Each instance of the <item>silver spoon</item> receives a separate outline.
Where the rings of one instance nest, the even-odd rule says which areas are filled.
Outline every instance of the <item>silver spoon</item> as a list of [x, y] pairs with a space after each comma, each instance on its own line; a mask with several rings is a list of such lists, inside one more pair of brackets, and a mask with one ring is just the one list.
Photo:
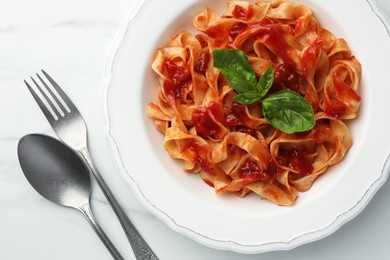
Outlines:
[[109, 251], [114, 259], [120, 260], [124, 259], [97, 223], [91, 211], [89, 201], [91, 190], [89, 170], [75, 153], [65, 145], [59, 141], [49, 136], [36, 134], [27, 135], [20, 139], [18, 146], [18, 156], [21, 167], [27, 179], [37, 192], [47, 199], [55, 203], [80, 210], [86, 218], [96, 233]]

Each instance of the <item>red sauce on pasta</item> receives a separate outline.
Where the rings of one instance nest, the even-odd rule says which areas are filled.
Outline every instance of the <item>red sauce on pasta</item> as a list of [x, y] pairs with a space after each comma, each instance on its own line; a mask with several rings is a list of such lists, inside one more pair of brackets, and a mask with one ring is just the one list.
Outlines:
[[277, 164], [273, 161], [272, 157], [270, 157], [268, 163], [266, 171], [269, 176], [273, 178], [272, 179], [276, 178], [279, 175], [278, 168]]
[[210, 60], [210, 54], [209, 52], [205, 52], [203, 51], [200, 56], [198, 60], [195, 65], [195, 71], [202, 73], [206, 71], [208, 64]]
[[239, 169], [239, 175], [241, 178], [246, 177], [251, 177], [257, 179], [258, 179], [263, 172], [263, 171], [260, 167], [257, 162], [249, 158], [246, 158], [244, 162]]
[[275, 83], [279, 84], [283, 84], [289, 89], [294, 91], [298, 91], [299, 87], [299, 80], [300, 76], [299, 75], [295, 70], [294, 68], [286, 64], [280, 64], [276, 69], [274, 74], [275, 82]]
[[204, 159], [200, 156], [197, 156], [196, 159], [196, 161], [202, 169], [203, 170], [206, 172], [211, 173], [213, 173], [214, 169], [214, 164], [210, 162], [209, 161]]
[[254, 137], [256, 137], [256, 131], [253, 129], [249, 128], [245, 126], [242, 126], [238, 128], [237, 131], [240, 132], [248, 134]]
[[187, 145], [185, 149], [194, 153], [194, 156], [192, 157], [193, 163], [197, 163], [202, 169], [203, 170], [209, 173], [213, 173], [214, 171], [214, 164], [207, 159], [208, 153], [208, 149], [203, 146], [195, 141], [190, 140], [192, 141]]
[[302, 74], [306, 77], [310, 76], [309, 75], [310, 70], [314, 70], [312, 69], [315, 68], [317, 61], [317, 54], [320, 52], [321, 48], [319, 44], [312, 44], [303, 54], [301, 60], [302, 70]]
[[198, 135], [205, 137], [214, 137], [222, 132], [221, 125], [228, 126], [241, 126], [236, 130], [238, 131], [249, 134], [256, 137], [256, 132], [252, 129], [245, 126], [245, 122], [250, 119], [249, 118], [246, 112], [245, 106], [234, 101], [231, 108], [226, 115], [220, 103], [210, 102], [209, 107], [199, 107], [193, 112], [192, 117], [192, 121], [193, 121]]
[[266, 46], [270, 48], [273, 53], [281, 58], [284, 62], [286, 64], [294, 68], [298, 67], [297, 66], [296, 61], [293, 60], [291, 56], [295, 54], [295, 49], [287, 43], [284, 37], [285, 32], [282, 30], [281, 26], [277, 24], [273, 24], [272, 20], [265, 18], [260, 21], [253, 23], [247, 26], [247, 28], [238, 35], [236, 37], [235, 41], [229, 44], [230, 47], [235, 48], [239, 48], [242, 43], [244, 39], [246, 39], [251, 36], [261, 40]]
[[236, 5], [232, 13], [234, 18], [239, 19], [246, 20], [250, 19], [253, 15], [253, 8], [254, 7], [250, 6], [247, 8], [245, 8], [239, 5]]
[[224, 35], [223, 31], [221, 30], [222, 29], [217, 27], [219, 26], [216, 26], [208, 28], [205, 32], [208, 36], [212, 38], [216, 38], [223, 37]]
[[209, 180], [203, 179], [204, 182], [211, 187], [214, 188], [214, 184], [210, 181]]
[[279, 152], [277, 160], [279, 164], [290, 168], [296, 171], [297, 171], [303, 175], [308, 175], [312, 173], [314, 169], [310, 160], [308, 151], [306, 147], [305, 146], [301, 146], [297, 148], [287, 149], [280, 149]]
[[240, 166], [238, 174], [239, 174], [240, 178], [248, 178], [256, 180], [260, 180], [265, 181], [275, 179], [277, 176], [277, 167], [275, 163], [274, 164], [271, 158], [268, 165], [268, 166], [266, 170], [262, 169], [256, 161], [250, 158], [246, 158], [241, 166]]
[[217, 122], [221, 124], [225, 121], [225, 118], [222, 106], [218, 103], [214, 102], [210, 102], [209, 107], [198, 107], [192, 115], [192, 120], [194, 123], [197, 134], [203, 137], [214, 137], [219, 134], [220, 134], [221, 130], [221, 126]]
[[296, 62], [291, 58], [291, 54], [295, 52], [295, 49], [289, 45], [286, 41], [283, 36], [284, 33], [280, 27], [280, 26], [272, 24], [266, 25], [269, 22], [265, 19], [266, 20], [259, 23], [260, 27], [257, 33], [257, 38], [262, 40], [267, 46], [272, 46], [272, 51], [284, 61], [284, 63], [294, 68], [296, 67]]
[[163, 86], [165, 94], [166, 94], [171, 102], [177, 98], [182, 99], [188, 87], [188, 85], [192, 83], [190, 71], [188, 65], [184, 64], [180, 66], [169, 60], [165, 60], [164, 66], [167, 76], [170, 80], [165, 81]]
[[346, 107], [343, 103], [339, 102], [332, 102], [328, 104], [327, 105], [325, 109], [325, 114], [335, 118], [341, 118], [344, 114], [345, 116], [346, 111]]
[[248, 116], [245, 109], [245, 106], [241, 104], [234, 102], [233, 103], [229, 113], [226, 115], [225, 124], [227, 126], [235, 126], [245, 124], [245, 121], [248, 120]]
[[247, 28], [247, 24], [239, 22], [232, 26], [232, 28], [230, 30], [229, 35], [233, 40], [241, 33]]
[[338, 73], [333, 73], [333, 81], [334, 87], [338, 100], [332, 100], [332, 99], [325, 104], [325, 112], [326, 114], [336, 118], [340, 118], [344, 116], [347, 111], [347, 106], [344, 104], [355, 104], [361, 102], [361, 98], [352, 87], [341, 79]]

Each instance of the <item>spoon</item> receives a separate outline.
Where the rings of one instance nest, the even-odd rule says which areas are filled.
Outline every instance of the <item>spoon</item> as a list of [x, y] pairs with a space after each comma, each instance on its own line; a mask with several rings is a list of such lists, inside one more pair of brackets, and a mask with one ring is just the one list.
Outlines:
[[104, 232], [97, 223], [92, 213], [90, 206], [90, 198], [91, 188], [89, 170], [75, 153], [65, 145], [59, 141], [49, 136], [36, 134], [30, 134], [21, 138], [18, 145], [18, 155], [20, 164], [26, 178], [37, 192], [47, 199], [57, 204], [77, 209], [82, 212], [96, 233], [115, 260], [123, 260], [123, 258]]

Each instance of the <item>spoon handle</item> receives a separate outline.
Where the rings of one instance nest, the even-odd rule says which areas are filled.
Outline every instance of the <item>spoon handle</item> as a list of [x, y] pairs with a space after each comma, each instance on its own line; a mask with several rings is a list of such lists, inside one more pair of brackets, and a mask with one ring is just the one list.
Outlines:
[[91, 157], [89, 153], [87, 148], [77, 150], [77, 151], [87, 165], [89, 169], [95, 177], [106, 198], [114, 211], [129, 241], [131, 245], [137, 260], [159, 260], [159, 259], [145, 241], [127, 216], [101, 175], [94, 165]]
[[97, 223], [94, 217], [90, 208], [89, 203], [83, 203], [79, 208], [79, 209], [84, 215], [93, 229], [106, 247], [111, 254], [115, 260], [124, 260], [124, 259], [118, 251], [104, 232]]

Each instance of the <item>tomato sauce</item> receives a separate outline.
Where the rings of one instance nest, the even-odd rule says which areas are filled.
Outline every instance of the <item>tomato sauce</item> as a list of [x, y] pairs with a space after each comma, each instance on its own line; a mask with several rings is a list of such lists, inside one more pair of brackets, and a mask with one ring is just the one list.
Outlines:
[[202, 158], [202, 157], [198, 155], [196, 158], [196, 161], [202, 169], [203, 170], [206, 172], [211, 173], [213, 173], [214, 169], [214, 165], [213, 163], [206, 160]]
[[232, 26], [232, 27], [229, 32], [229, 35], [232, 39], [233, 40], [247, 28], [247, 24], [239, 22]]
[[275, 179], [279, 174], [278, 168], [277, 165], [272, 158], [273, 157], [270, 157], [268, 163], [266, 171], [267, 175], [268, 173], [269, 179]]
[[318, 56], [321, 48], [319, 44], [314, 44], [308, 48], [303, 54], [301, 60], [302, 70], [302, 74], [306, 77], [308, 77], [310, 73], [310, 69], [311, 70], [316, 67], [317, 59], [317, 54]]
[[209, 27], [205, 32], [209, 37], [214, 38], [224, 37], [224, 34], [223, 29], [222, 31], [219, 27], [215, 26], [212, 26], [214, 27]]
[[210, 137], [214, 137], [220, 135], [222, 130], [220, 125], [216, 122], [223, 124], [225, 120], [224, 112], [221, 103], [211, 102], [208, 107], [198, 107], [194, 112], [192, 116], [192, 121], [194, 122], [196, 131], [198, 135], [205, 138]]
[[253, 8], [252, 6], [248, 6], [248, 9], [245, 8], [239, 5], [236, 5], [232, 13], [234, 18], [239, 19], [246, 20], [250, 19], [253, 15]]
[[248, 25], [244, 23], [239, 23], [235, 25], [231, 28], [230, 33], [231, 40], [232, 41], [228, 42], [227, 47], [235, 49], [239, 49], [243, 42], [244, 41], [248, 38], [257, 35], [259, 30], [260, 30], [265, 27], [264, 26], [272, 24], [272, 22], [269, 18], [265, 18], [258, 22], [252, 23]]
[[357, 94], [355, 90], [338, 77], [340, 76], [336, 72], [333, 76], [334, 87], [336, 91], [338, 100], [332, 100], [326, 103], [325, 104], [325, 114], [329, 115], [338, 119], [343, 117], [347, 111], [347, 104], [360, 103], [361, 97]]
[[167, 76], [170, 80], [165, 81], [163, 87], [165, 93], [168, 97], [169, 101], [173, 104], [176, 99], [181, 99], [183, 98], [187, 88], [191, 84], [192, 80], [190, 70], [188, 65], [184, 64], [180, 66], [175, 64], [173, 61], [165, 60], [164, 66]]
[[273, 23], [273, 21], [268, 18], [265, 18], [260, 21], [253, 23], [247, 26], [246, 29], [239, 33], [235, 38], [233, 42], [229, 43], [230, 48], [239, 48], [245, 39], [249, 37], [255, 37], [255, 39], [259, 39], [276, 55], [282, 59], [284, 63], [294, 68], [298, 67], [297, 66], [296, 62], [292, 57], [295, 53], [295, 49], [291, 46], [288, 43], [283, 36], [285, 33], [279, 25]]
[[300, 82], [300, 77], [298, 73], [296, 72], [294, 68], [286, 64], [280, 64], [276, 69], [274, 75], [274, 82], [277, 84], [284, 84], [286, 88], [297, 92], [299, 89], [300, 85], [299, 80]]
[[204, 73], [206, 70], [208, 66], [208, 64], [210, 60], [210, 53], [208, 52], [202, 52], [198, 60], [195, 65], [195, 71], [199, 73]]
[[333, 102], [330, 102], [326, 104], [325, 109], [325, 114], [327, 115], [335, 118], [338, 119], [344, 116], [347, 110], [346, 106], [341, 102], [337, 101]]
[[204, 182], [209, 186], [213, 188], [214, 188], [214, 186], [213, 182], [209, 181], [210, 180], [203, 179]]
[[336, 91], [341, 100], [342, 100], [348, 103], [355, 103], [353, 102], [359, 103], [361, 100], [361, 98], [352, 87], [339, 78], [339, 77], [338, 73], [334, 73], [333, 77], [333, 81], [335, 88]]
[[240, 167], [238, 173], [240, 178], [250, 178], [248, 179], [267, 181], [272, 180], [276, 178], [278, 174], [277, 167], [276, 165], [270, 157], [270, 159], [266, 170], [263, 170], [256, 161], [250, 158], [246, 158], [243, 163]]
[[287, 149], [280, 149], [279, 152], [277, 160], [279, 164], [280, 164], [287, 167], [299, 172], [301, 174], [305, 176], [310, 175], [313, 171], [314, 170], [311, 162], [307, 148], [305, 146], [301, 146], [297, 148]]
[[291, 54], [295, 52], [295, 49], [289, 45], [286, 41], [283, 36], [284, 33], [278, 25], [274, 25], [270, 25], [261, 27], [258, 31], [257, 36], [258, 39], [262, 39], [263, 43], [270, 47], [273, 53], [278, 56], [283, 60], [285, 64], [289, 65], [291, 67], [296, 68], [296, 62], [292, 59]]
[[256, 137], [256, 131], [253, 129], [249, 128], [245, 126], [241, 126], [239, 127], [238, 127], [237, 131], [240, 132], [248, 134], [254, 137]]
[[193, 163], [197, 163], [205, 172], [212, 173], [214, 172], [214, 164], [207, 159], [208, 155], [208, 151], [206, 147], [203, 146], [195, 141], [191, 141], [190, 143], [185, 149], [189, 150], [196, 154], [193, 158], [192, 157]]
[[246, 112], [245, 107], [244, 105], [234, 102], [233, 101], [232, 106], [229, 112], [226, 116], [225, 123], [226, 126], [231, 126], [244, 125], [246, 120], [250, 119], [249, 118]]

